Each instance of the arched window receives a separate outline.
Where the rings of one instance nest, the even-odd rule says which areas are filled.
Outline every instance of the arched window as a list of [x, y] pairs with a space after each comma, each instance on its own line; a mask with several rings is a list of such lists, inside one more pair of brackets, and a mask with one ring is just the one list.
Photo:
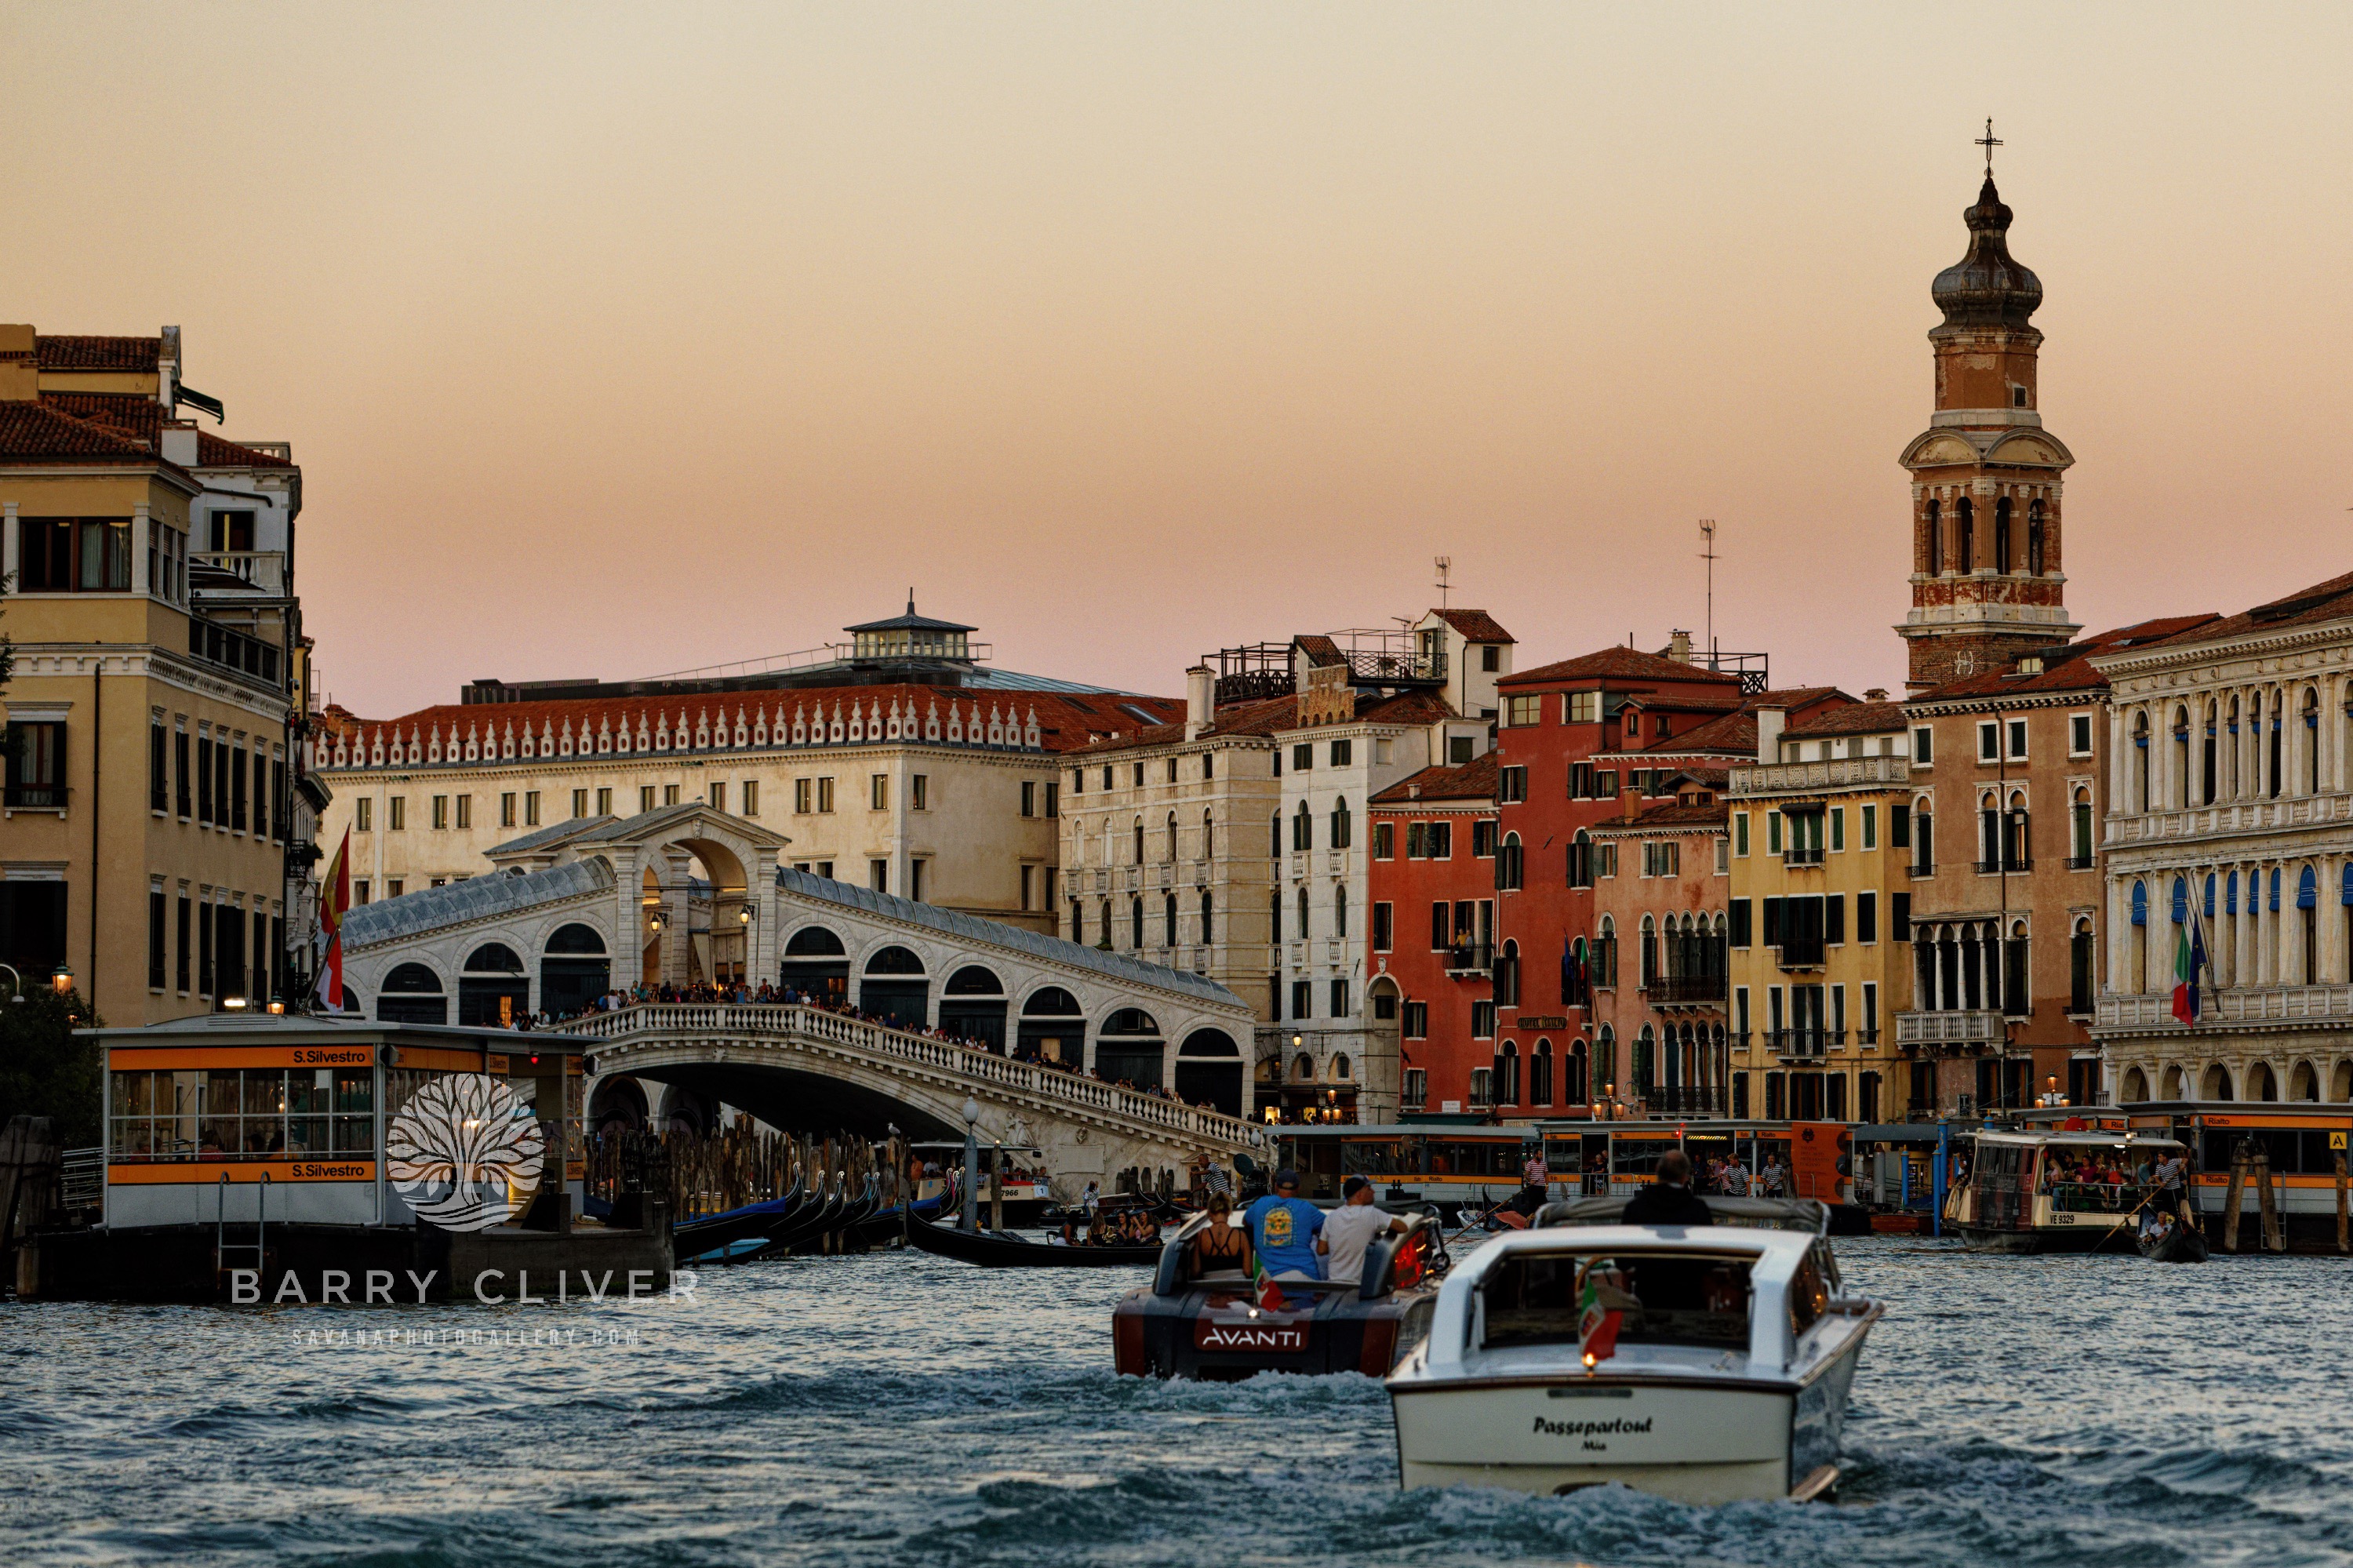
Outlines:
[[1335, 800], [1329, 820], [1329, 847], [1337, 850], [1352, 846], [1352, 820], [1346, 800], [1343, 797]]
[[1974, 506], [1971, 499], [1963, 496], [1957, 503], [1956, 570], [1964, 575], [1973, 572], [1976, 565], [1974, 533]]
[[1647, 991], [1658, 980], [1658, 940], [1652, 916], [1647, 914], [1642, 918], [1640, 933], [1640, 985]]
[[2153, 803], [2149, 791], [2150, 771], [2150, 729], [2148, 716], [2145, 711], [2136, 715], [2133, 732], [2135, 779], [2136, 784], [2131, 809], [2143, 811], [2152, 809]]
[[523, 961], [512, 948], [502, 943], [490, 942], [479, 946], [466, 959], [464, 966], [465, 972], [509, 975], [519, 975], [526, 972]]
[[2094, 1009], [2094, 956], [2092, 921], [2087, 916], [2075, 920], [2070, 945], [2070, 991], [2069, 1012], [2076, 1014], [2089, 1014]]
[[592, 956], [604, 956], [607, 950], [605, 940], [596, 929], [584, 924], [571, 923], [559, 927], [549, 938], [544, 950], [547, 954]]
[[2284, 737], [2282, 710], [2284, 705], [2284, 698], [2275, 697], [2272, 708], [2267, 762], [2267, 795], [2276, 800], [2283, 792], [2284, 781], [2283, 761], [2283, 751]]
[[2223, 795], [2235, 800], [2241, 793], [2242, 767], [2240, 751], [2242, 732], [2240, 701], [2235, 695], [2230, 702], [2227, 723], [2228, 742], [2222, 747]]
[[1593, 956], [1593, 984], [1605, 989], [1614, 989], [1617, 983], [1617, 945], [1613, 916], [1604, 915], [1600, 922], [1599, 946]]
[[1352, 1063], [1345, 1053], [1335, 1053], [1331, 1060], [1330, 1075], [1334, 1080], [1343, 1082], [1350, 1080], [1352, 1074]]
[[1271, 818], [1270, 858], [1279, 859], [1282, 852], [1282, 817], [1278, 810]]
[[1618, 1065], [1615, 1050], [1614, 1026], [1606, 1023], [1600, 1028], [1590, 1068], [1589, 1086], [1593, 1091], [1592, 1097], [1597, 1100], [1616, 1094]]
[[843, 943], [838, 935], [822, 927], [806, 927], [795, 932], [787, 940], [785, 952], [787, 957], [839, 957], [846, 954]]
[[1212, 812], [1204, 809], [1201, 819], [1199, 846], [1199, 858], [1206, 863], [1214, 860], [1212, 823]]
[[1315, 1075], [1314, 1061], [1311, 1055], [1303, 1052], [1295, 1056], [1293, 1064], [1293, 1075], [1296, 1080], [1312, 1082]]
[[920, 976], [927, 972], [923, 959], [913, 950], [902, 946], [892, 945], [877, 950], [867, 961], [863, 972], [868, 975], [894, 976]]
[[2317, 878], [2314, 868], [2307, 864], [2299, 874], [2296, 899], [2301, 939], [2301, 983], [2310, 985], [2317, 983], [2318, 938], [2317, 934]]
[[1347, 884], [1335, 882], [1334, 888], [1335, 923], [1334, 937], [1345, 939], [1348, 935], [1348, 901]]
[[1133, 838], [1134, 863], [1140, 865], [1145, 862], [1145, 827], [1142, 820], [1139, 816], [1134, 819], [1133, 827]]
[[1307, 801], [1303, 799], [1299, 801], [1293, 819], [1292, 849], [1296, 852], [1304, 852], [1312, 849], [1312, 814]]
[[1176, 863], [1179, 859], [1177, 820], [1176, 812], [1172, 810], [1166, 814], [1166, 860], [1169, 864]]
[[379, 988], [382, 992], [407, 994], [439, 994], [444, 991], [441, 981], [430, 968], [421, 963], [408, 962], [397, 966], [388, 973]]
[[1114, 942], [1113, 910], [1112, 902], [1108, 897], [1100, 901], [1099, 911], [1100, 947], [1105, 950], [1111, 949]]
[[1939, 575], [1944, 569], [1944, 565], [1941, 533], [1942, 525], [1941, 506], [1938, 501], [1932, 499], [1926, 502], [1925, 536], [1924, 574], [1930, 576]]
[[1297, 937], [1303, 941], [1312, 936], [1309, 916], [1309, 889], [1303, 885], [1297, 889], [1296, 897], [1298, 926]]
[[1164, 894], [1163, 911], [1164, 923], [1163, 935], [1163, 945], [1175, 947], [1178, 939], [1177, 931], [1177, 900], [1172, 890]]
[[2192, 803], [2189, 798], [2190, 751], [2189, 715], [2186, 707], [2177, 706], [2173, 718], [2172, 777], [2168, 783], [2168, 798], [2177, 809], [2186, 808]]
[[1199, 895], [1199, 942], [1206, 946], [1214, 942], [1213, 912], [1213, 895], [1208, 889], [1203, 889]]
[[1030, 993], [1024, 1001], [1021, 1011], [1024, 1017], [1037, 1018], [1080, 1017], [1082, 1010], [1074, 996], [1066, 990], [1052, 986], [1045, 986]]
[[1588, 830], [1579, 828], [1570, 844], [1567, 861], [1567, 885], [1576, 888], [1589, 888], [1594, 885], [1593, 842]]
[[1522, 842], [1518, 832], [1505, 833], [1499, 848], [1495, 863], [1495, 885], [1499, 889], [1514, 890], [1522, 887], [1524, 864]]
[[1141, 896], [1131, 896], [1131, 944], [1133, 948], [1141, 949], [1145, 945], [1145, 911]]
[[1519, 1060], [1515, 1043], [1505, 1041], [1493, 1058], [1493, 1085], [1496, 1102], [1501, 1105], [1518, 1105], [1520, 1097]]
[[1591, 1080], [1588, 1071], [1589, 1061], [1587, 1043], [1580, 1039], [1568, 1044], [1565, 1067], [1564, 1103], [1570, 1106], [1589, 1105], [1593, 1098], [1590, 1089]]
[[2308, 687], [2304, 697], [2302, 711], [2303, 722], [2298, 742], [2304, 755], [2303, 793], [2318, 794], [2320, 788], [2319, 753], [2319, 698], [2316, 689]]
[[1282, 895], [1278, 888], [1271, 894], [1271, 912], [1270, 940], [1279, 943], [1284, 940]]
[[2047, 555], [2045, 505], [2042, 499], [2031, 501], [2029, 507], [2027, 570], [2031, 576], [2040, 577], [2045, 575]]
[[1553, 1047], [1551, 1041], [1547, 1038], [1537, 1041], [1530, 1059], [1530, 1104], [1537, 1106], [1549, 1106], [1554, 1103]]
[[1493, 1002], [1499, 1008], [1517, 1007], [1519, 1003], [1520, 952], [1516, 939], [1507, 939], [1497, 957], [1493, 977]]
[[944, 987], [944, 995], [999, 996], [1003, 994], [1003, 986], [997, 976], [989, 969], [976, 965], [968, 965], [955, 969]]
[[1648, 1097], [1654, 1086], [1654, 1068], [1655, 1044], [1652, 1026], [1646, 1022], [1641, 1027], [1633, 1046], [1632, 1074], [1633, 1090], [1637, 1097]]
[[2012, 502], [2007, 496], [1997, 500], [1995, 509], [1994, 565], [1996, 571], [2006, 575], [2012, 571], [2011, 537]]

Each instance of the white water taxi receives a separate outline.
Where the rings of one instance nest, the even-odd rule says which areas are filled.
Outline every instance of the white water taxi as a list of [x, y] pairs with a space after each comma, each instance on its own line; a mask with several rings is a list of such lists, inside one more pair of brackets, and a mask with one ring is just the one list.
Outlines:
[[[1821, 1235], [1725, 1224], [1704, 1226], [1576, 1225], [1555, 1204], [1539, 1216], [1540, 1228], [1498, 1238], [1459, 1264], [1441, 1287], [1428, 1339], [1388, 1377], [1404, 1486], [1485, 1485], [1550, 1495], [1611, 1481], [1693, 1503], [1820, 1495], [1836, 1483], [1834, 1458], [1860, 1350], [1882, 1306], [1842, 1292], [1834, 1258]], [[1622, 1312], [1611, 1353], [1587, 1364], [1579, 1327], [1595, 1283], [1606, 1281], [1605, 1297]]]

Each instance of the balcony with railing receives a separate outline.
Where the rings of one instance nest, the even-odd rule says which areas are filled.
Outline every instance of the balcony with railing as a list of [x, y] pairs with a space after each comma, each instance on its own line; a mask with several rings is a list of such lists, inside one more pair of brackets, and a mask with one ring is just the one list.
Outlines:
[[2000, 1048], [2006, 1039], [2004, 1017], [1998, 1010], [1899, 1011], [1895, 1016], [1897, 1046], [1905, 1054], [1974, 1054]]
[[1767, 1032], [1765, 1036], [1769, 1053], [1784, 1059], [1818, 1059], [1823, 1057], [1831, 1047], [1843, 1043], [1844, 1031], [1806, 1027]]
[[1913, 862], [1907, 868], [1911, 879], [1919, 880], [1934, 877], [1936, 868], [1933, 859], [1923, 857]]
[[2066, 860], [2066, 868], [2071, 871], [2088, 871], [2094, 867], [2095, 858], [2093, 853], [2086, 852], [2079, 853], [2071, 853]]
[[1785, 865], [1793, 867], [1803, 866], [1820, 866], [1823, 863], [1824, 850], [1818, 846], [1801, 846], [1792, 845], [1786, 850], [1783, 857]]
[[1974, 863], [1974, 869], [1978, 875], [1992, 875], [2005, 873], [2015, 874], [2031, 872], [2034, 863], [2031, 856], [2010, 858], [2006, 860], [1980, 860]]
[[1729, 793], [1736, 795], [1754, 795], [1785, 791], [1905, 784], [1908, 780], [1909, 758], [1904, 756], [1869, 757], [1736, 766], [1730, 769]]
[[1654, 1008], [1707, 1005], [1722, 1006], [1727, 998], [1727, 980], [1725, 975], [1657, 975], [1642, 987], [1646, 1000]]
[[219, 594], [232, 597], [253, 596], [281, 599], [287, 595], [286, 555], [282, 552], [218, 551], [190, 553], [189, 559], [193, 568], [190, 588], [200, 598]]
[[[2258, 1027], [2287, 1022], [2326, 1025], [2339, 1030], [2353, 1029], [2353, 983], [2276, 986], [2232, 986], [2214, 989], [2203, 995], [2200, 1028]], [[2097, 998], [2094, 1028], [2103, 1031], [2163, 1029], [2179, 1033], [2182, 1027], [2172, 1018], [2170, 992], [2104, 994]]]
[[1721, 1115], [1726, 1110], [1725, 1090], [1719, 1086], [1668, 1086], [1653, 1084], [1641, 1087], [1638, 1092], [1644, 1114], [1652, 1117], [1672, 1117]]
[[1445, 972], [1451, 977], [1490, 974], [1493, 966], [1493, 951], [1492, 946], [1482, 944], [1452, 946], [1445, 951]]

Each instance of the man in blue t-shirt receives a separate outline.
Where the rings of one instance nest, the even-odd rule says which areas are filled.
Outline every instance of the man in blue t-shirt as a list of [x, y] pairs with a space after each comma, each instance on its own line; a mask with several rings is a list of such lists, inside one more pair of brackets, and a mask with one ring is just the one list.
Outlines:
[[1245, 1218], [1250, 1231], [1254, 1247], [1269, 1276], [1291, 1275], [1310, 1280], [1322, 1277], [1314, 1244], [1325, 1223], [1323, 1210], [1298, 1196], [1299, 1179], [1295, 1171], [1285, 1168], [1275, 1174], [1272, 1195], [1256, 1200], [1246, 1212]]

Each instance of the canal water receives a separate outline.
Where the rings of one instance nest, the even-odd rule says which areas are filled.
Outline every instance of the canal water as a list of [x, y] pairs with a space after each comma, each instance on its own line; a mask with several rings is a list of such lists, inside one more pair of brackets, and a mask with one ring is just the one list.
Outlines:
[[1965, 1255], [1926, 1242], [1873, 1238], [1840, 1245], [1850, 1281], [1892, 1304], [1866, 1351], [1847, 1439], [1848, 1481], [1837, 1506], [1687, 1508], [1611, 1489], [1545, 1500], [1476, 1490], [1399, 1492], [1386, 1396], [1359, 1376], [1208, 1386], [1123, 1381], [1109, 1371], [1108, 1315], [1124, 1272], [989, 1273], [914, 1253], [794, 1261], [702, 1273], [693, 1298], [593, 1307], [247, 1310], [0, 1304], [0, 1540], [16, 1565], [127, 1562], [406, 1568], [448, 1564], [1325, 1564], [1409, 1563], [1772, 1564], [2353, 1564], [2353, 1415], [2348, 1264], [2302, 1257], [2168, 1267], [2129, 1257], [2018, 1259]]

